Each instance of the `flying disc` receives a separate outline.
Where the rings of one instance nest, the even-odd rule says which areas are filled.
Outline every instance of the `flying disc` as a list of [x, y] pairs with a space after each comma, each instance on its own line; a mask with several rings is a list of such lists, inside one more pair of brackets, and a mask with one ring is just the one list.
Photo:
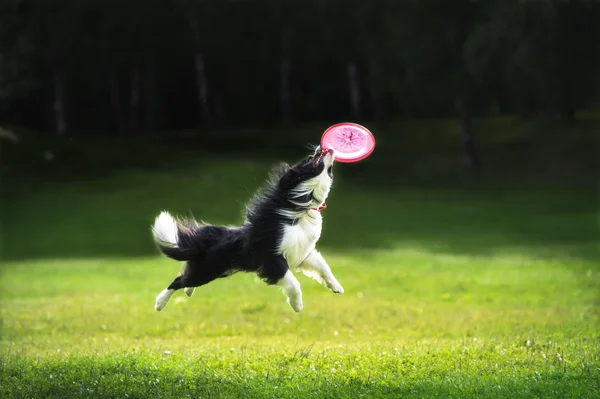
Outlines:
[[371, 132], [365, 127], [355, 123], [346, 122], [334, 125], [328, 128], [324, 133], [321, 139], [321, 147], [323, 150], [332, 149], [335, 151], [335, 161], [348, 163], [357, 162], [366, 158], [373, 152], [375, 145], [375, 139]]

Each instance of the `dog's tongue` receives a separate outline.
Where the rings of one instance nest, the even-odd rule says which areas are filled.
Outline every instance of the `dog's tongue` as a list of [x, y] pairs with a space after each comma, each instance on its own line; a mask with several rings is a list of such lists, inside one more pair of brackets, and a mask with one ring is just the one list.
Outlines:
[[326, 208], [326, 206], [327, 208], [326, 203], [323, 203], [320, 207], [316, 208], [313, 208], [313, 210], [321, 211], [322, 210]]

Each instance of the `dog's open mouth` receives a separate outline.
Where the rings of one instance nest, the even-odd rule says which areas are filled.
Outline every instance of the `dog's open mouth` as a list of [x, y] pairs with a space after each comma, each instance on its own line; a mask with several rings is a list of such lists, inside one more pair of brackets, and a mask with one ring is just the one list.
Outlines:
[[313, 162], [315, 166], [319, 165], [319, 164], [327, 154], [332, 154], [333, 152], [333, 150], [322, 150], [322, 148], [318, 155], [315, 156]]

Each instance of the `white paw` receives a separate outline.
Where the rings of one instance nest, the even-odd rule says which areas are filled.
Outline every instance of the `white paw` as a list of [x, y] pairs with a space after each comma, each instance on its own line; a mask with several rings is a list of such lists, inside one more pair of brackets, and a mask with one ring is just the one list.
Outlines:
[[299, 312], [302, 310], [303, 306], [302, 300], [289, 300], [288, 298], [288, 302], [294, 310], [295, 312]]
[[170, 290], [164, 290], [156, 297], [155, 310], [158, 311], [162, 310], [167, 304], [174, 291]]
[[333, 293], [340, 294], [344, 293], [344, 288], [337, 282], [334, 283], [329, 286], [329, 287]]
[[160, 311], [166, 306], [167, 302], [165, 301], [160, 301], [158, 298], [154, 307], [156, 311]]
[[185, 293], [188, 297], [191, 297], [195, 290], [195, 287], [187, 287], [183, 289]]

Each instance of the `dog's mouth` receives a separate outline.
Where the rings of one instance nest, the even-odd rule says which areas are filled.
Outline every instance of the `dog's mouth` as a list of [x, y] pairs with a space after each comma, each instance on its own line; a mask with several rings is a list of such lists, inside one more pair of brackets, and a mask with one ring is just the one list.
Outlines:
[[319, 148], [318, 153], [314, 158], [312, 163], [316, 166], [320, 164], [320, 162], [325, 162], [325, 166], [328, 170], [328, 174], [332, 168], [333, 163], [334, 161], [334, 157], [335, 151], [332, 149], [323, 150]]

